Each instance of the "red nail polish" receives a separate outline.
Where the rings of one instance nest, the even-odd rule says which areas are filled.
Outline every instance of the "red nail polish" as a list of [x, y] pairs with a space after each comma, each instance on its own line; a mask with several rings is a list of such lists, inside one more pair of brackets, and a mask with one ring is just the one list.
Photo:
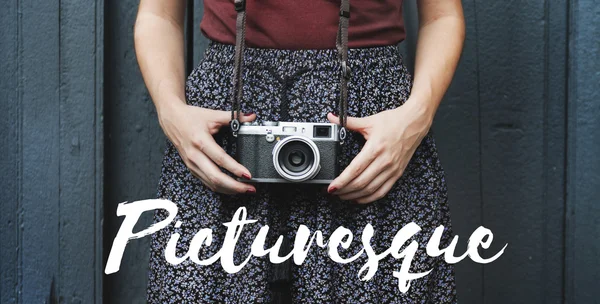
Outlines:
[[336, 187], [332, 187], [332, 188], [328, 190], [328, 194], [329, 192], [330, 194], [336, 191], [338, 189]]
[[338, 117], [339, 116], [334, 113], [331, 113], [334, 117]]
[[250, 116], [254, 114], [253, 112], [248, 112], [250, 113], [245, 113], [244, 116]]
[[248, 189], [247, 188], [246, 193], [256, 193], [256, 190], [254, 189]]
[[241, 175], [243, 176], [242, 177], [248, 180], [252, 179], [251, 178], [250, 175], [249, 175], [245, 173]]

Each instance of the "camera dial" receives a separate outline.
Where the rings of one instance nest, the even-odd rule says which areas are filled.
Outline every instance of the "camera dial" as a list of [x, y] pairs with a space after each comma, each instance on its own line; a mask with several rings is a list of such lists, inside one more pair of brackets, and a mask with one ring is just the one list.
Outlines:
[[265, 137], [267, 142], [272, 143], [274, 140], [275, 142], [275, 137], [272, 131], [273, 130], [268, 130], [266, 135]]

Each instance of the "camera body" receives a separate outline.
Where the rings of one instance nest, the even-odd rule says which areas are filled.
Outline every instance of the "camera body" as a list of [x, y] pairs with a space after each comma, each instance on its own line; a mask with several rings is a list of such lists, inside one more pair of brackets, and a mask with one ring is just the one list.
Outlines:
[[252, 174], [252, 180], [241, 180], [239, 181], [264, 183], [302, 183], [329, 184], [339, 173], [338, 157], [339, 153], [339, 126], [331, 123], [285, 122], [265, 121], [261, 124], [255, 122], [242, 124], [237, 135], [237, 161], [248, 169]]

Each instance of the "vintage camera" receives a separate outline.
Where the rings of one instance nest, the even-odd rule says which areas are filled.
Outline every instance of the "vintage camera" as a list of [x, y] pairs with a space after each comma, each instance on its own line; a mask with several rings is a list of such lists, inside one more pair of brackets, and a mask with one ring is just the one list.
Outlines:
[[252, 174], [252, 179], [248, 182], [269, 183], [304, 183], [329, 184], [339, 173], [338, 157], [339, 145], [339, 125], [328, 123], [284, 122], [265, 121], [261, 124], [255, 122], [242, 124], [237, 135], [237, 161], [248, 168]]

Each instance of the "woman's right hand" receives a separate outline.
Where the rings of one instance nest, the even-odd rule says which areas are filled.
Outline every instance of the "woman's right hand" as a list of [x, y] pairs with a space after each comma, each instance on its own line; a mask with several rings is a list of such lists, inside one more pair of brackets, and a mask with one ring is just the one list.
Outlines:
[[[223, 126], [229, 123], [231, 116], [230, 112], [205, 109], [187, 104], [185, 100], [185, 87], [184, 36], [186, 1], [141, 0], [134, 28], [134, 37], [136, 56], [146, 85], [158, 112], [159, 121], [164, 132], [177, 149], [182, 159], [191, 172], [213, 191], [231, 194], [257, 191], [254, 186], [239, 182], [221, 171], [218, 165], [240, 177], [251, 178], [250, 172], [231, 157], [215, 142], [213, 136]], [[242, 122], [255, 120], [255, 114], [239, 117]]]
[[[227, 194], [246, 193], [256, 193], [256, 188], [249, 184], [239, 182], [221, 171], [220, 166], [237, 176], [247, 179], [252, 178], [249, 170], [240, 164], [225, 152], [215, 141], [213, 135], [217, 133], [222, 126], [227, 126], [231, 119], [231, 112], [207, 109], [183, 103], [179, 103], [168, 111], [159, 112], [160, 125], [168, 138], [174, 144], [182, 159], [193, 175], [200, 179], [205, 185], [213, 191]], [[247, 114], [241, 113], [239, 122], [249, 122], [255, 119], [256, 115], [252, 113]]]

